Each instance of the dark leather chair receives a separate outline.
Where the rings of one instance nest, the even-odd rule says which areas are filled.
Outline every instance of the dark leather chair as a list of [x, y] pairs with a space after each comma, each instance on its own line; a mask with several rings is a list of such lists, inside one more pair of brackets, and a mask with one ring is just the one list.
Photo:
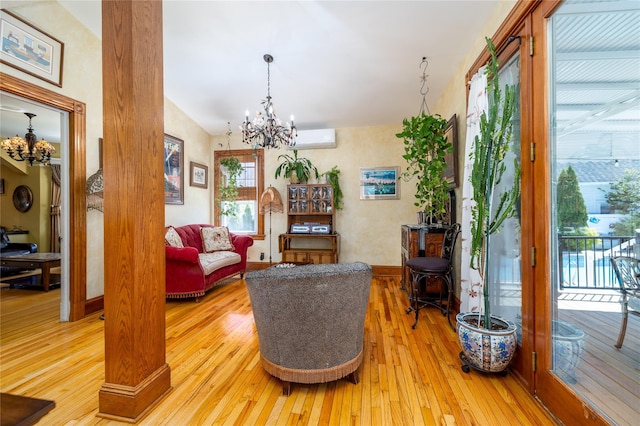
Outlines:
[[[453, 254], [457, 238], [460, 231], [460, 224], [456, 223], [446, 229], [443, 237], [441, 257], [417, 257], [409, 259], [406, 264], [410, 269], [411, 273], [410, 287], [408, 288], [410, 306], [405, 313], [415, 312], [415, 321], [411, 328], [415, 328], [418, 321], [418, 314], [420, 309], [428, 305], [436, 307], [442, 311], [443, 315], [446, 315], [450, 326], [454, 328], [450, 319], [452, 307], [453, 283]], [[440, 291], [439, 298], [435, 299], [425, 294], [425, 290], [421, 284], [422, 281], [437, 279], [441, 281], [444, 285], [440, 286]], [[447, 291], [447, 298], [446, 305], [443, 301], [443, 292]]]
[[[5, 227], [0, 227], [0, 258], [3, 258], [28, 254], [37, 252], [37, 244], [33, 243], [11, 243], [8, 235], [7, 235]], [[25, 270], [21, 268], [0, 266], [0, 277], [4, 277], [20, 273]]]
[[636, 315], [640, 315], [640, 260], [636, 258], [623, 256], [610, 258], [610, 259], [620, 286], [620, 291], [622, 295], [621, 303], [622, 311], [622, 321], [618, 339], [615, 347], [619, 349], [622, 347], [626, 331], [629, 312]]

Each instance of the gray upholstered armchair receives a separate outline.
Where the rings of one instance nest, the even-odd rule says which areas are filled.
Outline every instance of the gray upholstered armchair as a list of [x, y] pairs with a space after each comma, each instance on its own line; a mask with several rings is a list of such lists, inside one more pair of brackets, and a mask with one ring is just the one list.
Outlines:
[[358, 381], [357, 370], [363, 358], [364, 325], [368, 302], [372, 273], [371, 267], [364, 263], [303, 265], [287, 268], [274, 267], [247, 273], [245, 278], [249, 293], [259, 340], [262, 365], [269, 374], [282, 380], [284, 395], [290, 394], [290, 383], [321, 383], [333, 381], [348, 376], [355, 385]]

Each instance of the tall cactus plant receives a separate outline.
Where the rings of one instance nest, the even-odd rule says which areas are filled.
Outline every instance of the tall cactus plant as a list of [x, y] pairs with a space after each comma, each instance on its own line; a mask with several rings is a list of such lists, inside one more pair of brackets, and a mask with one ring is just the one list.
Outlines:
[[514, 161], [514, 180], [511, 188], [499, 194], [494, 202], [495, 188], [499, 184], [506, 169], [505, 157], [513, 138], [512, 129], [512, 121], [516, 106], [516, 87], [505, 85], [503, 92], [499, 84], [497, 55], [492, 41], [488, 37], [486, 40], [491, 57], [486, 69], [488, 83], [489, 111], [482, 114], [480, 120], [480, 135], [475, 135], [474, 148], [470, 156], [473, 162], [470, 179], [473, 187], [473, 197], [476, 203], [472, 206], [470, 267], [478, 271], [484, 283], [484, 321], [482, 326], [487, 329], [491, 329], [490, 294], [490, 286], [487, 280], [488, 269], [489, 237], [498, 231], [504, 221], [516, 214], [520, 195], [520, 168], [517, 157]]

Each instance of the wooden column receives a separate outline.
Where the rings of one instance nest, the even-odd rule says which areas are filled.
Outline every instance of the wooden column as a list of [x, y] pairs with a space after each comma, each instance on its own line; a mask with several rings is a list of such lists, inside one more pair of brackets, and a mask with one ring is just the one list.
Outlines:
[[104, 197], [105, 325], [105, 381], [99, 393], [99, 416], [133, 422], [139, 421], [170, 388], [170, 368], [166, 362], [165, 327], [165, 280], [163, 162], [163, 63], [162, 2], [150, 0], [102, 1], [103, 118]]

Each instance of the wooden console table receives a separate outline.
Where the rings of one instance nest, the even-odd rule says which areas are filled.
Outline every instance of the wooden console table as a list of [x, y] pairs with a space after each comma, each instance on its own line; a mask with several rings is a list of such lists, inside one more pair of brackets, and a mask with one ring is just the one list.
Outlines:
[[50, 270], [53, 267], [57, 267], [61, 265], [61, 253], [49, 253], [45, 252], [39, 253], [30, 253], [25, 255], [1, 258], [0, 263], [2, 266], [15, 267], [27, 269], [41, 269], [41, 281], [44, 291], [49, 291], [51, 273]]
[[[339, 234], [281, 234], [279, 237], [279, 250], [282, 254], [282, 262], [323, 264], [324, 263], [338, 263], [339, 251]], [[313, 248], [303, 247], [304, 241], [310, 242]], [[318, 243], [325, 241], [326, 248], [318, 248]], [[299, 242], [300, 247], [292, 247], [293, 241]]]

